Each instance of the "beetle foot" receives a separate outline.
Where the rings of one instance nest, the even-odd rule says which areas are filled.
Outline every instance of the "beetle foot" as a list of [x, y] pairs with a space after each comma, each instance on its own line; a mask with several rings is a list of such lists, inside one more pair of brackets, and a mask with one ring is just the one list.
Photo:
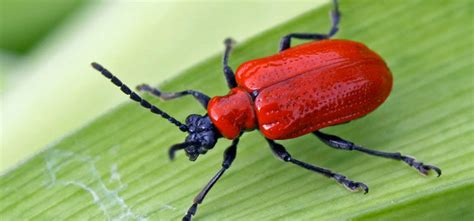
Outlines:
[[230, 47], [232, 48], [237, 42], [233, 39], [229, 37], [224, 40], [224, 44], [226, 47]]
[[339, 183], [343, 185], [346, 188], [351, 191], [363, 190], [365, 195], [366, 194], [367, 194], [369, 190], [368, 186], [366, 184], [359, 182], [355, 182], [346, 178], [346, 177], [342, 175], [336, 174], [333, 178]]
[[167, 93], [161, 91], [161, 90], [152, 87], [147, 84], [141, 84], [136, 87], [137, 90], [141, 92], [147, 92], [159, 97], [160, 99], [160, 100], [164, 101], [176, 98], [177, 97], [179, 97], [179, 94], [175, 93]]
[[162, 100], [166, 100], [170, 98], [170, 97], [173, 98], [177, 97], [172, 95], [175, 95], [172, 93], [165, 93], [161, 92], [161, 90], [152, 87], [147, 84], [141, 84], [137, 86], [136, 85], [136, 90], [140, 91], [141, 92], [147, 92], [159, 97]]
[[137, 86], [136, 85], [136, 90], [137, 90], [141, 92], [153, 92], [154, 88], [153, 88], [147, 84], [141, 84]]
[[435, 166], [422, 163], [423, 162], [416, 161], [416, 159], [411, 157], [410, 157], [405, 156], [401, 159], [410, 166], [416, 169], [423, 175], [428, 175], [430, 170], [436, 171], [438, 178], [442, 173], [441, 169]]

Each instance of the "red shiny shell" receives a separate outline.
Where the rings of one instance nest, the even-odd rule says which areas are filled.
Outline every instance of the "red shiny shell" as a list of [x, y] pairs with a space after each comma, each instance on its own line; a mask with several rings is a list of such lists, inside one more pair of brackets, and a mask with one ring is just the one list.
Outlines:
[[216, 126], [223, 136], [229, 139], [234, 139], [240, 134], [241, 130], [248, 130], [255, 129], [257, 126], [253, 103], [250, 95], [244, 90], [240, 88], [234, 88], [225, 96], [216, 96], [211, 99], [208, 105], [208, 113], [209, 117], [215, 126]]
[[[291, 48], [272, 56], [246, 62], [239, 67], [236, 72], [236, 80], [242, 91], [253, 92], [258, 90], [258, 95], [252, 103], [259, 129], [268, 139], [287, 139], [297, 137], [325, 127], [342, 123], [361, 117], [371, 112], [381, 105], [388, 96], [392, 87], [392, 76], [384, 61], [375, 53], [361, 43], [345, 40], [324, 40], [304, 44]], [[221, 132], [222, 124], [216, 121], [216, 125]], [[243, 123], [234, 123], [235, 126]], [[234, 118], [228, 121], [238, 120]]]

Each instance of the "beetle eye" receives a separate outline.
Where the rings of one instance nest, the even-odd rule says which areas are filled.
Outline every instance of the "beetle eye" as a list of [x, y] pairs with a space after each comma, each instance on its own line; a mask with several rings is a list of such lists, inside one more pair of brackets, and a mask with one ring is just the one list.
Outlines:
[[197, 127], [202, 130], [204, 130], [208, 129], [209, 126], [207, 124], [204, 119], [200, 119], [197, 124]]
[[196, 127], [193, 125], [189, 125], [188, 128], [189, 133], [195, 133], [196, 131]]

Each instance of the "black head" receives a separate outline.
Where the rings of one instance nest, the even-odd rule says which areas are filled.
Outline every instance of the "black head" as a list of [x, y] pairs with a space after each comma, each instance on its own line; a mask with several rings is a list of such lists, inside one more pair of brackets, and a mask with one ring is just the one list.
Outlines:
[[218, 138], [221, 136], [207, 115], [203, 116], [192, 114], [187, 117], [186, 122], [188, 129], [189, 134], [186, 138], [184, 143], [177, 144], [172, 146], [169, 153], [172, 160], [174, 157], [174, 152], [177, 150], [184, 149], [184, 150], [191, 161], [195, 161], [200, 154], [205, 154], [209, 150], [213, 148], [217, 142]]

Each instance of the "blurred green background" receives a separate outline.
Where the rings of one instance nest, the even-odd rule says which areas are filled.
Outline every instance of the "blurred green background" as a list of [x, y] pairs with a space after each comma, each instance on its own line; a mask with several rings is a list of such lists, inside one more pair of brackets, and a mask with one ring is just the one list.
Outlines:
[[84, 125], [124, 100], [123, 96], [117, 96], [116, 91], [104, 88], [103, 79], [88, 66], [91, 61], [97, 61], [114, 70], [121, 70], [120, 77], [131, 86], [144, 82], [158, 84], [185, 69], [211, 56], [222, 52], [223, 47], [222, 43], [223, 39], [230, 36], [241, 41], [327, 2], [328, 0], [273, 1], [269, 0], [241, 1], [163, 1], [155, 0], [143, 1], [123, 0], [117, 1], [57, 0], [0, 0], [0, 58], [1, 128], [0, 171], [4, 171], [49, 144]]

